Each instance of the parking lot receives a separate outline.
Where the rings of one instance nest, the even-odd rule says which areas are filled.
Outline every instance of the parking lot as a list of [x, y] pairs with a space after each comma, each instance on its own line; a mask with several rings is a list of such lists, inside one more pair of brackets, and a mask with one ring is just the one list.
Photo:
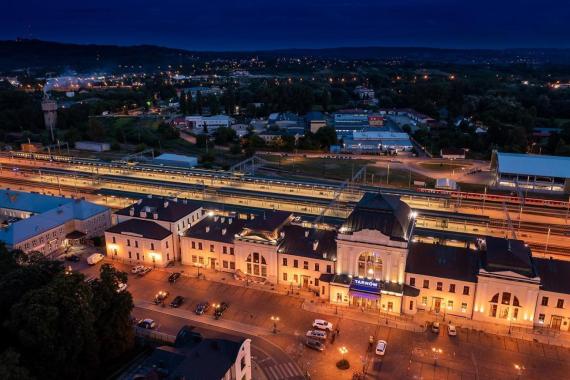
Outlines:
[[[483, 333], [459, 329], [456, 337], [449, 337], [444, 323], [438, 336], [431, 332], [417, 333], [386, 327], [383, 323], [371, 324], [343, 318], [341, 313], [333, 318], [302, 310], [302, 299], [245, 287], [183, 276], [174, 284], [168, 283], [168, 273], [154, 270], [142, 278], [129, 274], [128, 289], [132, 294], [137, 305], [150, 305], [158, 291], [165, 290], [170, 293], [166, 301], [167, 306], [176, 295], [185, 296], [185, 302], [179, 309], [192, 314], [197, 303], [206, 301], [212, 303], [228, 302], [230, 306], [221, 319], [254, 326], [267, 332], [266, 338], [278, 345], [304, 370], [308, 368], [313, 379], [351, 379], [354, 371], [362, 371], [365, 367], [370, 376], [366, 378], [397, 379], [484, 379], [488, 378], [517, 379], [519, 375], [526, 379], [539, 379], [546, 369], [552, 378], [564, 379], [570, 371], [570, 365], [565, 358], [569, 357], [570, 350]], [[315, 351], [304, 345], [306, 333], [315, 318], [327, 319], [340, 329], [340, 333], [333, 343], [329, 334], [324, 352]], [[369, 350], [369, 336], [388, 341], [386, 355], [381, 358]], [[340, 347], [345, 347], [348, 351], [345, 355], [352, 367], [344, 372], [337, 369], [335, 363], [341, 359]], [[277, 334], [272, 334], [273, 326], [272, 316], [280, 318], [277, 324]], [[213, 318], [213, 309], [198, 318]], [[130, 266], [115, 264], [117, 268], [130, 272]], [[99, 265], [85, 269], [89, 273], [96, 273]], [[158, 319], [159, 330], [163, 327]]]

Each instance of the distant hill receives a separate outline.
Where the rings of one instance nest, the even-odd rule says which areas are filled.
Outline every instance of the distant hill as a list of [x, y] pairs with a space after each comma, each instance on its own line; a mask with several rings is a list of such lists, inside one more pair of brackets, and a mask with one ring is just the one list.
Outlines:
[[148, 45], [124, 46], [90, 44], [86, 45], [61, 43], [36, 40], [23, 39], [0, 41], [0, 71], [28, 68], [62, 70], [67, 68], [80, 71], [91, 70], [114, 70], [120, 65], [149, 68], [155, 68], [159, 66], [189, 64], [197, 59], [236, 58], [256, 56], [264, 58], [283, 57], [297, 57], [310, 56], [319, 58], [340, 59], [396, 60], [416, 62], [432, 62], [462, 64], [510, 64], [517, 63], [570, 65], [570, 49], [512, 49], [494, 50], [472, 49], [446, 49], [411, 47], [350, 47], [315, 49], [286, 49], [262, 51], [224, 52], [199, 52]]

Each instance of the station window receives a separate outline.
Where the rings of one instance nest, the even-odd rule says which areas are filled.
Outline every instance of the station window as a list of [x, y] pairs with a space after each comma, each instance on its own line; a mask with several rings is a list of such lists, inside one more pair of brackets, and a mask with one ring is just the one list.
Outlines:
[[327, 273], [332, 273], [332, 267], [331, 265], [327, 265]]
[[230, 262], [230, 269], [235, 270], [235, 262]]
[[224, 260], [223, 263], [223, 268], [228, 269], [228, 261]]
[[192, 255], [192, 262], [195, 263], [197, 262], [197, 256], [196, 255]]
[[283, 272], [283, 281], [287, 281], [287, 273], [285, 272]]
[[296, 268], [298, 268], [298, 260], [294, 260], [293, 266]]
[[448, 310], [452, 310], [453, 308], [453, 302], [452, 300], [448, 300], [448, 304], [447, 306]]
[[541, 305], [544, 306], [548, 306], [548, 304], [549, 298], [544, 296], [543, 296], [541, 301]]
[[469, 295], [469, 286], [464, 286], [463, 291], [463, 295]]
[[198, 249], [200, 250], [204, 249], [203, 248], [202, 242], [199, 242], [198, 245]]
[[196, 246], [195, 241], [192, 241], [191, 244], [192, 249], [196, 249]]
[[304, 261], [304, 269], [307, 270], [309, 269], [309, 265], [308, 261]]
[[423, 283], [423, 288], [428, 289], [429, 289], [429, 280], [424, 280]]
[[234, 248], [232, 247], [230, 247], [230, 255], [234, 255]]
[[211, 244], [210, 247], [210, 252], [212, 252], [213, 254], [214, 250], [214, 245]]
[[287, 266], [287, 258], [283, 258], [283, 262], [282, 260], [283, 263], [283, 266]]
[[450, 284], [449, 287], [449, 292], [451, 293], [455, 293], [455, 284]]
[[562, 299], [558, 299], [557, 302], [557, 306], [555, 307], [560, 308], [564, 308], [564, 300]]
[[443, 282], [437, 282], [436, 286], [436, 290], [441, 291], [442, 291], [443, 284], [441, 283]]
[[223, 246], [223, 254], [227, 254], [227, 247], [225, 246]]
[[544, 324], [545, 316], [545, 314], [539, 314], [539, 322], [540, 324]]
[[413, 277], [411, 277], [409, 281], [410, 286], [415, 286], [415, 278]]
[[318, 263], [315, 263], [315, 271], [319, 271], [320, 270], [319, 265]]
[[426, 306], [427, 304], [427, 298], [428, 297], [424, 296], [422, 297], [422, 301], [421, 301], [423, 306]]
[[461, 306], [461, 312], [464, 313], [467, 311], [467, 303], [463, 302]]

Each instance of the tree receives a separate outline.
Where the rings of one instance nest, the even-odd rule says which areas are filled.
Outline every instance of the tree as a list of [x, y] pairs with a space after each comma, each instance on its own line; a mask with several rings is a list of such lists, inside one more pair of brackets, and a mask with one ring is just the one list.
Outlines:
[[91, 117], [93, 118], [89, 118], [87, 131], [86, 133], [89, 139], [95, 141], [103, 141], [105, 137], [105, 130], [103, 126], [101, 124], [98, 119]]
[[324, 149], [328, 149], [332, 145], [337, 145], [338, 141], [335, 129], [329, 126], [325, 126], [318, 129], [314, 136], [314, 137], [320, 148]]
[[100, 270], [100, 279], [92, 282], [93, 300], [92, 305], [95, 318], [95, 329], [99, 342], [100, 351], [99, 356], [102, 362], [104, 363], [117, 358], [132, 348], [134, 341], [133, 331], [131, 326], [130, 317], [134, 305], [130, 292], [116, 292], [119, 283], [127, 283], [127, 274], [119, 271], [109, 264], [103, 264]]
[[8, 349], [0, 354], [0, 379], [7, 380], [30, 380], [34, 378], [30, 374], [28, 369], [21, 366], [20, 359], [21, 355], [12, 349]]
[[29, 291], [22, 297], [21, 301], [12, 307], [11, 316], [6, 324], [12, 335], [11, 339], [22, 354], [24, 364], [32, 373], [37, 374], [47, 379], [78, 378], [92, 377], [99, 365], [98, 353], [99, 349], [97, 335], [94, 328], [95, 318], [90, 304], [92, 300], [92, 293], [82, 274], [69, 274], [59, 273], [50, 283], [43, 287]]
[[214, 131], [215, 144], [220, 145], [224, 145], [224, 146], [231, 142], [232, 142], [236, 139], [237, 135], [235, 131], [231, 128], [227, 127], [220, 127]]

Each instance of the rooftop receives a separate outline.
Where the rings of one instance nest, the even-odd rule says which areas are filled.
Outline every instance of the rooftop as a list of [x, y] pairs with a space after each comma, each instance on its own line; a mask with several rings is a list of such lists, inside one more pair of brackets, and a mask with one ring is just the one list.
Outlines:
[[533, 260], [538, 273], [541, 279], [541, 290], [566, 294], [570, 294], [570, 262], [561, 260], [538, 258], [534, 258]]
[[[132, 209], [133, 213], [132, 217], [140, 218], [153, 219], [153, 214], [158, 213], [158, 220], [170, 222], [175, 222], [194, 212], [202, 207], [202, 204], [184, 199], [175, 199], [149, 196], [141, 199], [136, 203], [117, 212], [115, 214], [129, 216]], [[147, 213], [143, 216], [141, 214], [141, 212]]]
[[314, 229], [296, 225], [288, 225], [283, 228], [284, 236], [279, 248], [280, 253], [306, 257], [315, 259], [332, 260], [336, 260], [336, 231]]
[[358, 203], [355, 208], [341, 228], [344, 233], [352, 233], [367, 229], [379, 231], [394, 240], [407, 241], [409, 237], [409, 232], [413, 225], [411, 215], [412, 215], [410, 207], [396, 196], [377, 193], [366, 193]]
[[406, 272], [416, 274], [445, 278], [476, 283], [479, 266], [479, 252], [464, 248], [425, 243], [411, 243], [406, 264]]
[[488, 272], [492, 272], [511, 271], [533, 279], [536, 275], [532, 261], [531, 250], [525, 245], [523, 241], [487, 236], [485, 239], [484, 251], [486, 251], [482, 257], [482, 267]]
[[171, 231], [154, 222], [150, 221], [133, 218], [117, 224], [107, 229], [107, 232], [119, 234], [135, 234], [148, 239], [157, 240], [162, 240], [171, 235]]
[[553, 156], [507, 153], [497, 152], [497, 172], [504, 173], [547, 177], [570, 178], [570, 157]]
[[0, 191], [0, 208], [9, 209], [34, 213], [41, 213], [55, 208], [71, 202], [73, 201], [73, 199], [64, 197], [52, 196], [29, 192], [24, 192], [4, 189]]
[[235, 234], [241, 232], [247, 221], [241, 219], [228, 217], [214, 216], [213, 217], [207, 216], [194, 226], [186, 231], [185, 236], [192, 238], [214, 241], [225, 243], [233, 243]]

